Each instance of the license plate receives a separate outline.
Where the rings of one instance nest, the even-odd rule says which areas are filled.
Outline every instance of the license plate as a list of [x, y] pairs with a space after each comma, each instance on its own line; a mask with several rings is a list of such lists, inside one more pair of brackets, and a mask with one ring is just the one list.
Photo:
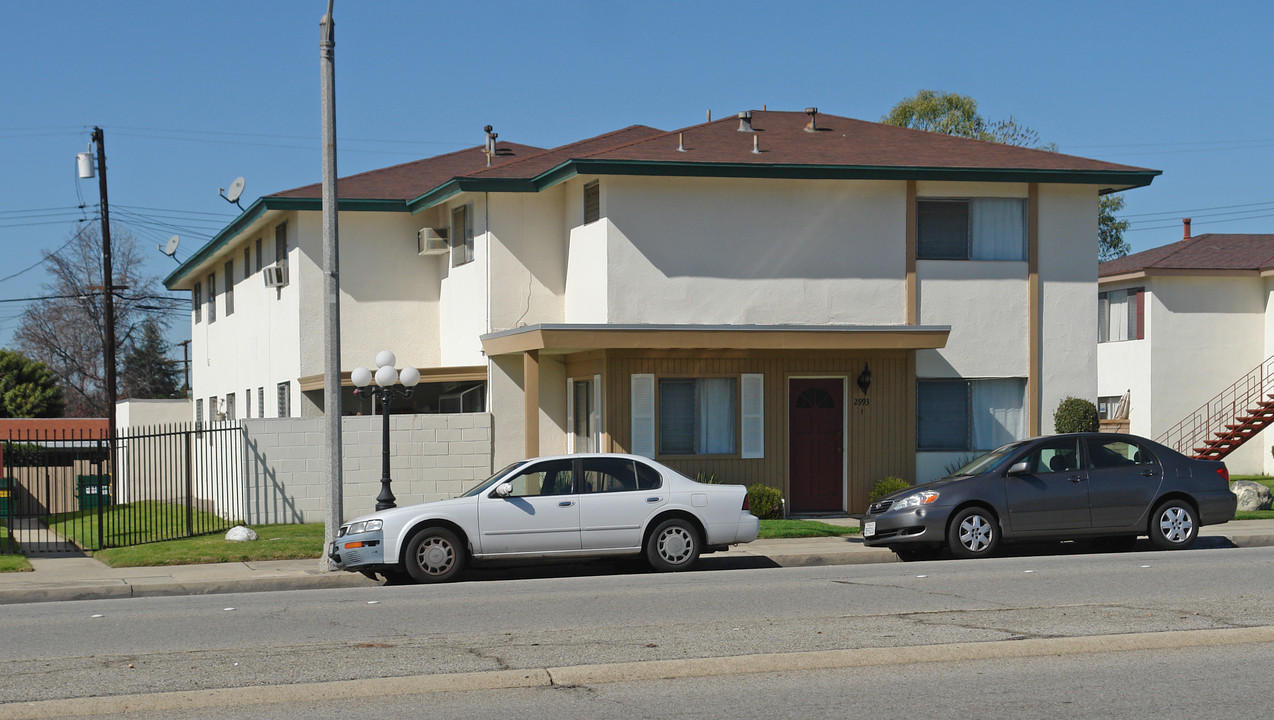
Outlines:
[[863, 533], [864, 537], [870, 537], [875, 535], [876, 531], [876, 521], [866, 522], [863, 528]]

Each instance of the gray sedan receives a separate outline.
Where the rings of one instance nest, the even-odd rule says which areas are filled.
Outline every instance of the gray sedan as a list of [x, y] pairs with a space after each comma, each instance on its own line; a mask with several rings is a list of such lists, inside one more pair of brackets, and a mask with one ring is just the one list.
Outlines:
[[864, 545], [888, 547], [904, 559], [926, 558], [946, 549], [959, 559], [991, 556], [1002, 542], [1097, 538], [1129, 548], [1138, 536], [1146, 535], [1160, 549], [1185, 549], [1195, 542], [1200, 526], [1227, 522], [1235, 517], [1236, 497], [1229, 491], [1228, 472], [1223, 462], [1190, 458], [1149, 440], [1127, 434], [1081, 433], [1045, 437], [1009, 444], [979, 457], [947, 478], [888, 495], [872, 504], [862, 520]]

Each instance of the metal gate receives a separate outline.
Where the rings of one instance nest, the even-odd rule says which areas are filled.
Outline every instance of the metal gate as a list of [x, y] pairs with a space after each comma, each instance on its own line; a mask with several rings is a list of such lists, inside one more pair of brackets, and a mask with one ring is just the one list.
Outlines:
[[234, 526], [242, 512], [242, 433], [236, 422], [205, 425], [189, 424], [130, 429], [117, 438], [113, 453], [109, 439], [87, 431], [14, 431], [0, 446], [0, 554], [66, 553], [142, 544], [215, 532]]

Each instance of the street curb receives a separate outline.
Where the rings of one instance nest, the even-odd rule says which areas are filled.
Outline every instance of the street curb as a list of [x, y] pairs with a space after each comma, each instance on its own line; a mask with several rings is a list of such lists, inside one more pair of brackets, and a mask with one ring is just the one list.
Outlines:
[[[307, 571], [279, 574], [274, 570], [261, 577], [222, 578], [205, 580], [141, 579], [90, 579], [83, 581], [65, 580], [43, 585], [36, 581], [25, 587], [0, 588], [0, 605], [31, 603], [204, 595], [301, 590], [380, 587], [381, 583], [357, 573]], [[723, 553], [705, 556], [700, 562], [705, 570], [848, 566], [900, 562], [894, 553], [884, 549], [858, 546], [837, 552], [808, 551], [784, 553], [780, 541], [768, 542], [763, 550], [745, 546]], [[1274, 547], [1274, 534], [1236, 534], [1201, 535], [1200, 549]], [[25, 577], [34, 580], [28, 572]]]

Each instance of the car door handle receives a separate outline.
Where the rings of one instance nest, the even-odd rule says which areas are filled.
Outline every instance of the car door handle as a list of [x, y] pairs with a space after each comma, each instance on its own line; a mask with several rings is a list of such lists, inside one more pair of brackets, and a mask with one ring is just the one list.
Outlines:
[[1142, 471], [1141, 475], [1145, 477], [1152, 477], [1158, 474], [1156, 470], [1150, 469]]
[[574, 505], [574, 501], [562, 501], [558, 503], [558, 507], [570, 507]]
[[1084, 481], [1086, 479], [1082, 476], [1073, 476], [1069, 478], [1070, 482], [1075, 483], [1079, 483]]
[[648, 497], [646, 500], [647, 503], [656, 503], [661, 501], [663, 499], [660, 497]]

